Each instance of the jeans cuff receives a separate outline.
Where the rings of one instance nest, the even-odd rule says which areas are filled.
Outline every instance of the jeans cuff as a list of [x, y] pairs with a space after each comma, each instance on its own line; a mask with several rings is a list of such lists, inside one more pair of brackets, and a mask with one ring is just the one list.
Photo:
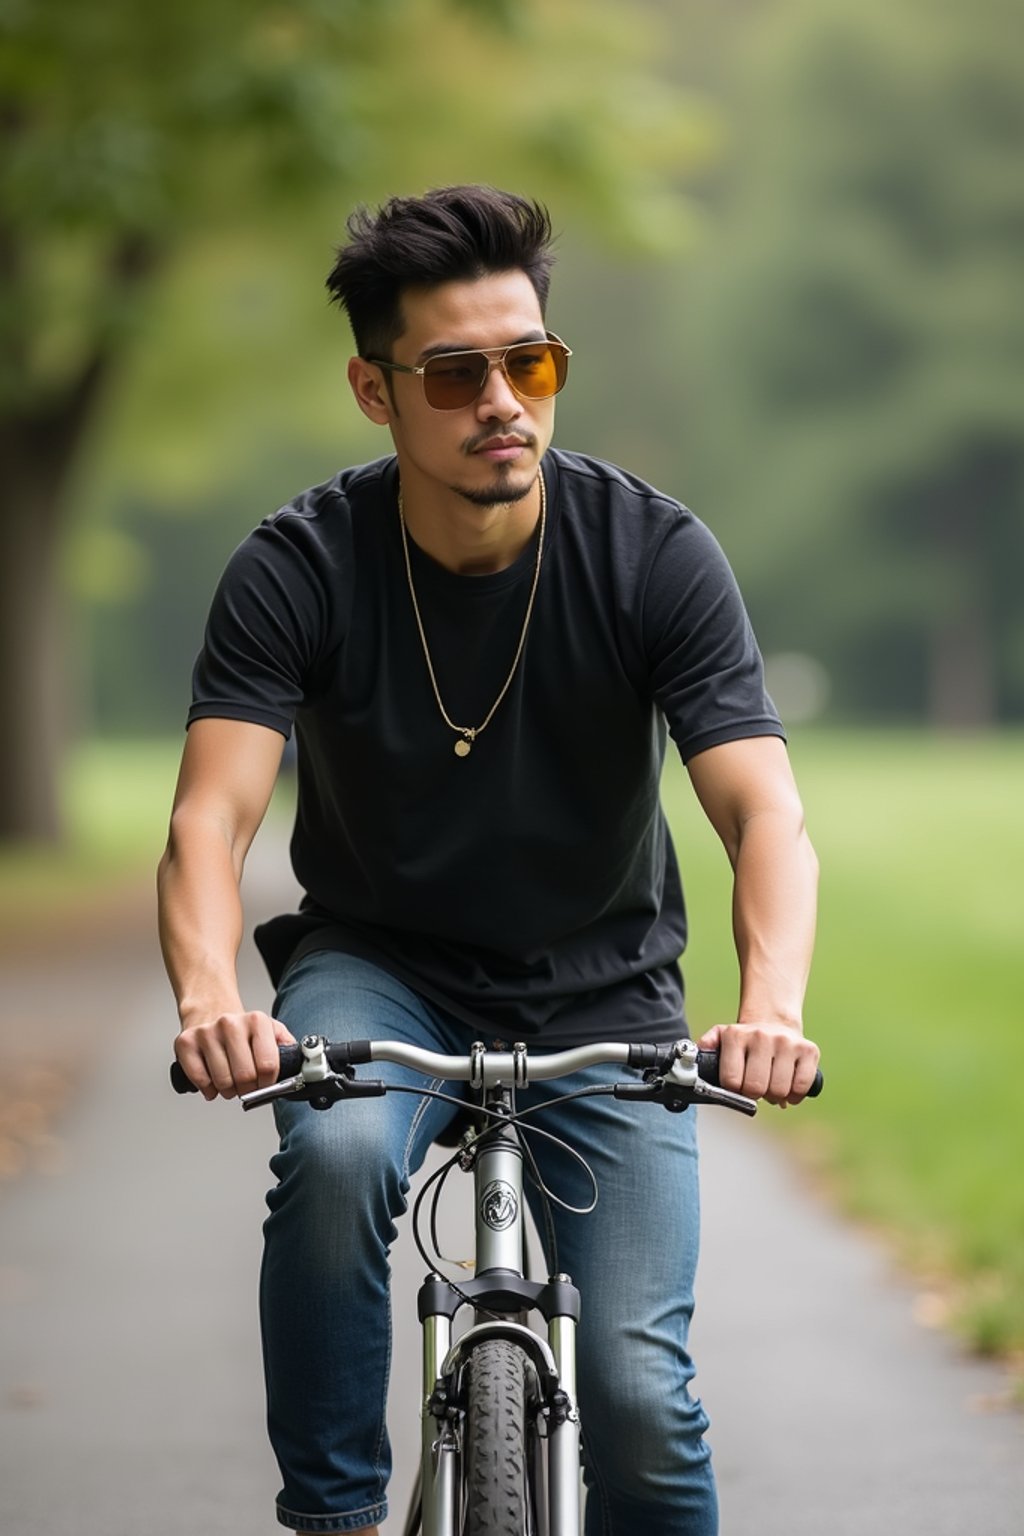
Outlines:
[[297, 1513], [277, 1504], [277, 1519], [280, 1524], [296, 1531], [311, 1533], [326, 1533], [331, 1536], [335, 1533], [357, 1532], [382, 1523], [387, 1515], [387, 1503], [383, 1502], [348, 1514], [324, 1514], [318, 1515]]

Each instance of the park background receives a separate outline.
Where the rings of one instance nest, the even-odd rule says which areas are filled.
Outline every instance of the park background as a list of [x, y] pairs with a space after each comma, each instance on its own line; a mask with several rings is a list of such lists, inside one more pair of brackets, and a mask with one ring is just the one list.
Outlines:
[[[67, 944], [152, 920], [151, 871], [162, 848], [193, 659], [216, 574], [247, 529], [301, 488], [386, 449], [347, 399], [348, 334], [322, 287], [351, 205], [458, 180], [489, 180], [548, 200], [561, 238], [549, 321], [575, 347], [570, 386], [559, 401], [556, 443], [608, 457], [689, 502], [721, 538], [744, 588], [783, 714], [823, 869], [822, 926], [806, 1021], [823, 1048], [829, 1089], [817, 1105], [770, 1121], [823, 1186], [921, 1278], [922, 1316], [1020, 1367], [1024, 1346], [1024, 1117], [1020, 1114], [1024, 720], [1024, 305], [1024, 58], [1016, 0], [518, 0], [185, 1], [165, 14], [124, 1], [37, 0], [0, 9], [0, 446], [0, 713], [0, 961], [36, 948], [51, 968]], [[730, 1016], [735, 996], [725, 861], [669, 763], [665, 786], [694, 918], [688, 986], [697, 1027]], [[51, 1147], [59, 1085], [51, 1077], [1, 1113], [0, 1167], [11, 1178]]]

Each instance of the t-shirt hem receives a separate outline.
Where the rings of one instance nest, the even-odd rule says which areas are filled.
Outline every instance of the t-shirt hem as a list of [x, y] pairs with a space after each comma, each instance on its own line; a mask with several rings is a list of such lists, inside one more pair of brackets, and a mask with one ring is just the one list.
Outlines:
[[275, 730], [287, 739], [291, 737], [293, 722], [286, 717], [274, 712], [262, 710], [255, 706], [224, 703], [203, 702], [192, 706], [186, 718], [186, 729], [198, 720], [208, 718], [218, 718], [260, 725]]
[[634, 1043], [668, 1043], [689, 1036], [681, 985], [678, 1001], [665, 997], [642, 1016], [615, 1024], [615, 1001], [591, 1007], [597, 994], [613, 994], [615, 988], [642, 984], [645, 975], [654, 973], [637, 972], [576, 996], [561, 994], [557, 999], [558, 1006], [550, 1017], [529, 1017], [537, 1005], [524, 996], [518, 1005], [506, 996], [492, 1015], [486, 1007], [476, 1008], [418, 970], [408, 966], [390, 948], [370, 942], [354, 930], [325, 916], [321, 921], [312, 913], [284, 914], [257, 926], [253, 937], [276, 990], [288, 970], [313, 953], [337, 951], [375, 964], [479, 1039], [520, 1038], [548, 1049], [561, 1049], [605, 1039]]
[[677, 743], [679, 753], [684, 764], [700, 753], [713, 747], [735, 741], [770, 736], [786, 741], [786, 732], [777, 718], [768, 716], [745, 722], [735, 722], [695, 736], [682, 743]]

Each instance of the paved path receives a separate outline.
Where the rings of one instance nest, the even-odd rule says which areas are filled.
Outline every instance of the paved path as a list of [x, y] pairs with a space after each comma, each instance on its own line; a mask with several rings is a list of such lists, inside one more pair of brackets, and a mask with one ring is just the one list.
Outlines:
[[[60, 1156], [0, 1192], [0, 1531], [38, 1536], [167, 1536], [271, 1533], [276, 1474], [264, 1444], [254, 1294], [266, 1160], [273, 1136], [269, 1118], [177, 1099], [165, 1087], [171, 1019], [169, 995], [150, 954], [101, 977], [110, 995], [107, 1035], [118, 1051], [60, 1119]], [[1002, 1383], [996, 1371], [962, 1360], [952, 1344], [912, 1321], [913, 1292], [891, 1273], [883, 1253], [841, 1225], [805, 1191], [761, 1126], [704, 1117], [705, 1231], [697, 1344], [722, 1494], [724, 1536], [863, 1536], [864, 1531], [919, 1536], [1022, 1536], [1024, 1529], [1024, 1416], [992, 1409]], [[415, 1396], [419, 1357], [415, 1329], [400, 1298], [396, 1387]], [[40, 1018], [75, 994], [74, 977], [35, 978]], [[398, 1458], [407, 1466], [415, 1452], [416, 1424], [408, 1412], [394, 1424]], [[399, 1297], [412, 1297], [421, 1263], [405, 1254], [395, 1259]], [[29, 978], [8, 965], [3, 996], [25, 998]]]

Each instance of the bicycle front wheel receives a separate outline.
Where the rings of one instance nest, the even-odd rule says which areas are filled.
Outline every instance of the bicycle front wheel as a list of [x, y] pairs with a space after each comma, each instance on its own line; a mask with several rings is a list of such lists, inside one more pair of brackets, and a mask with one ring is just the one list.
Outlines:
[[473, 1349], [466, 1367], [466, 1413], [463, 1434], [464, 1478], [464, 1536], [531, 1536], [537, 1529], [531, 1484], [531, 1442], [533, 1433], [528, 1416], [528, 1375], [530, 1368], [524, 1350], [504, 1339], [485, 1340]]

